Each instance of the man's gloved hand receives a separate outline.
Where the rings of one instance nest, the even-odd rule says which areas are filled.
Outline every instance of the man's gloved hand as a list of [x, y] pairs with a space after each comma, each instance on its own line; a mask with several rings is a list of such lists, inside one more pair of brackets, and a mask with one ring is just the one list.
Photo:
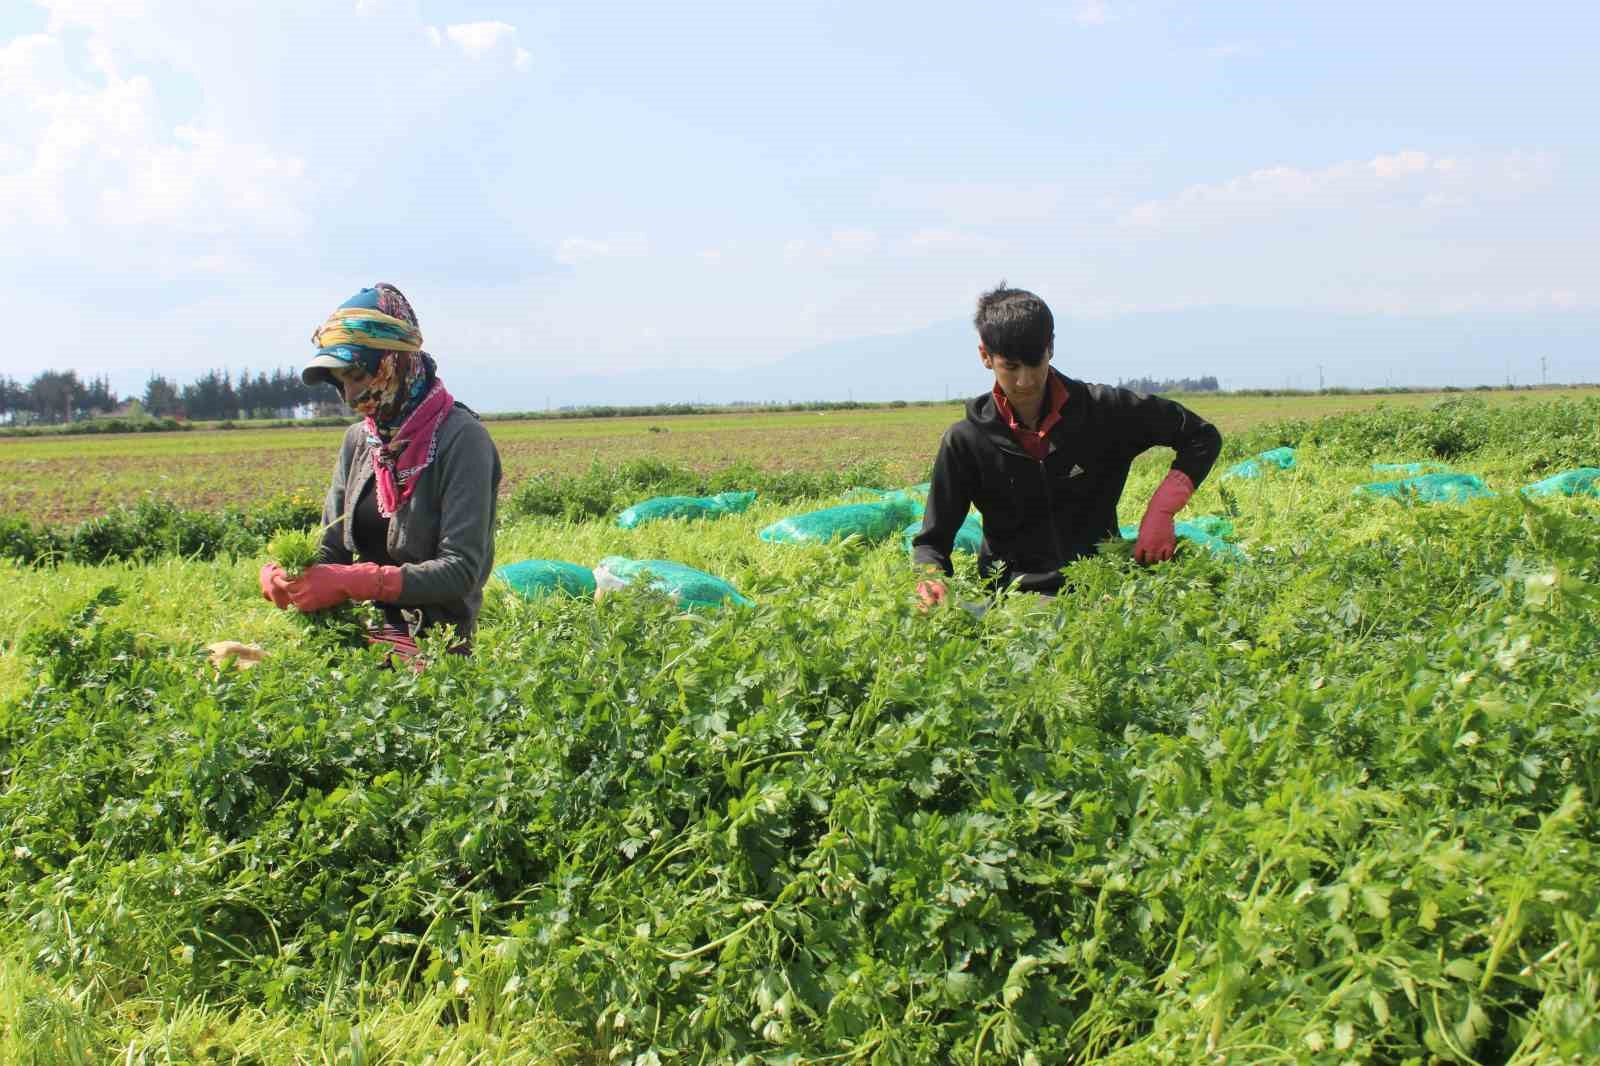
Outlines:
[[280, 609], [288, 609], [291, 605], [287, 575], [276, 562], [263, 565], [259, 573], [259, 582], [263, 597]]
[[303, 612], [313, 612], [340, 605], [350, 600], [391, 602], [399, 597], [403, 584], [402, 568], [371, 563], [347, 564], [319, 564], [309, 567], [300, 578], [288, 583], [287, 588], [292, 604]]
[[919, 609], [924, 611], [944, 603], [947, 593], [946, 587], [942, 581], [935, 579], [920, 581], [916, 587]]
[[1175, 515], [1189, 500], [1196, 487], [1188, 475], [1174, 468], [1169, 472], [1152, 497], [1140, 525], [1133, 557], [1142, 564], [1171, 560], [1176, 548]]

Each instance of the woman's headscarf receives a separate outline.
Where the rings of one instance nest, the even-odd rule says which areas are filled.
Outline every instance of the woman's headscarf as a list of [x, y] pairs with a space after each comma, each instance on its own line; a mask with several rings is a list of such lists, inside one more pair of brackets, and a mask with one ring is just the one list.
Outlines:
[[390, 518], [414, 491], [417, 477], [435, 458], [438, 430], [455, 402], [438, 377], [435, 359], [422, 349], [422, 337], [414, 311], [403, 294], [392, 284], [380, 282], [344, 302], [312, 336], [319, 351], [302, 375], [307, 381], [331, 380], [331, 368], [360, 366], [370, 377], [364, 389], [348, 402], [364, 418], [368, 443], [372, 450], [380, 514]]

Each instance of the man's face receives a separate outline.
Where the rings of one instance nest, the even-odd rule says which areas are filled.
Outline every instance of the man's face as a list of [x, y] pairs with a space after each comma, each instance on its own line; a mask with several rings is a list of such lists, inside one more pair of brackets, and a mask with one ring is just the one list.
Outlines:
[[1009, 359], [1002, 355], [988, 352], [980, 343], [979, 351], [982, 364], [993, 372], [997, 382], [1008, 399], [1014, 402], [1031, 403], [1043, 397], [1049, 376], [1049, 368], [1053, 355], [1053, 349], [1047, 349], [1045, 356], [1036, 366], [1029, 366], [1019, 360]]

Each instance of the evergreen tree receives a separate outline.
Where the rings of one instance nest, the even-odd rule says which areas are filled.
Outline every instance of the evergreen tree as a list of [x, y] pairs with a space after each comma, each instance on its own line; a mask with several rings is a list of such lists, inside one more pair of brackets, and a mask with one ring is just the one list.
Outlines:
[[48, 370], [40, 373], [28, 384], [26, 397], [28, 409], [40, 420], [49, 423], [58, 423], [70, 420], [84, 390], [74, 370], [58, 371]]
[[162, 417], [183, 413], [182, 399], [178, 388], [174, 381], [153, 373], [146, 384], [143, 399], [143, 404], [147, 413], [153, 417]]

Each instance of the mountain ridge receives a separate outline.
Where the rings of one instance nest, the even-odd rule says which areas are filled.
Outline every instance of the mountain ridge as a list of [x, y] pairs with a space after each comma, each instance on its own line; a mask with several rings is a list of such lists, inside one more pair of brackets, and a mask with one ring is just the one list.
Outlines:
[[[1070, 376], [1096, 381], [1216, 376], [1224, 389], [1345, 387], [1352, 388], [1528, 384], [1600, 380], [1600, 311], [1480, 312], [1425, 316], [1210, 307], [1197, 309], [1058, 318], [1055, 365]], [[953, 318], [911, 331], [843, 339], [796, 351], [770, 363], [734, 370], [680, 366], [565, 377], [452, 361], [449, 380], [459, 396], [494, 394], [505, 402], [480, 404], [486, 410], [531, 410], [551, 406], [701, 403], [918, 400], [975, 395], [992, 381], [979, 362], [972, 323]]]

